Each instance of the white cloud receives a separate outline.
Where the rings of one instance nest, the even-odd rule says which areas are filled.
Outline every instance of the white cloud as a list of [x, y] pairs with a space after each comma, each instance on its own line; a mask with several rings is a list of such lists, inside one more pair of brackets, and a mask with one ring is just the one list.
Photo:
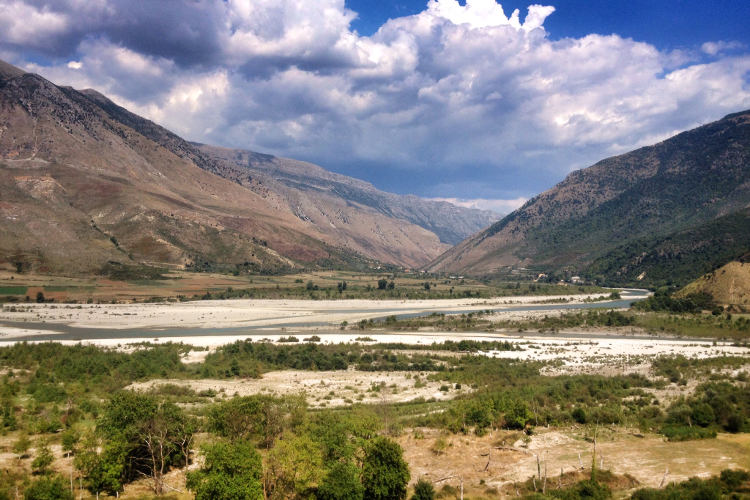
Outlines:
[[711, 42], [706, 42], [701, 45], [701, 50], [705, 53], [709, 55], [714, 56], [722, 52], [746, 48], [744, 44], [736, 41], [709, 41]]
[[[388, 20], [373, 36], [361, 36], [349, 28], [355, 13], [345, 8], [344, 0], [295, 1], [271, 0], [185, 3], [172, 17], [123, 0], [99, 0], [75, 18], [72, 5], [83, 0], [55, 2], [56, 10], [0, 0], [0, 52], [23, 64], [25, 55], [16, 46], [70, 39], [75, 48], [50, 66], [25, 63], [26, 67], [65, 85], [96, 88], [120, 103], [159, 122], [190, 139], [252, 149], [316, 161], [346, 173], [350, 165], [364, 164], [405, 171], [403, 186], [426, 184], [477, 186], [459, 182], [480, 167], [485, 179], [483, 192], [458, 192], [464, 201], [499, 205], [523, 192], [509, 184], [518, 182], [530, 194], [555, 183], [574, 166], [580, 166], [750, 106], [750, 53], [734, 42], [711, 41], [694, 50], [664, 52], [651, 45], [614, 35], [550, 40], [543, 23], [555, 8], [531, 5], [524, 16], [516, 10], [508, 16], [494, 0], [431, 0], [420, 14]], [[156, 31], [164, 40], [154, 35], [154, 23], [169, 23]], [[153, 9], [171, 8], [159, 2]]]
[[0, 31], [4, 40], [18, 44], [35, 44], [46, 41], [50, 38], [65, 32], [69, 27], [69, 16], [54, 11], [46, 6], [39, 7], [18, 1], [7, 2], [3, 1], [0, 5]]
[[513, 199], [494, 199], [478, 198], [474, 199], [452, 198], [433, 197], [428, 199], [436, 201], [444, 201], [460, 207], [489, 210], [501, 215], [507, 214], [521, 207], [529, 199], [524, 197], [520, 197]]

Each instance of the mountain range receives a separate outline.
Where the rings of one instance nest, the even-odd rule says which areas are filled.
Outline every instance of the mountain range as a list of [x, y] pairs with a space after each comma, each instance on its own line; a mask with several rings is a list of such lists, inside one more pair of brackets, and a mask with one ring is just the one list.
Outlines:
[[590, 167], [573, 172], [559, 184], [531, 199], [522, 207], [446, 252], [426, 267], [431, 271], [456, 272], [478, 275], [499, 273], [512, 268], [527, 268], [541, 273], [578, 274], [609, 284], [680, 285], [747, 253], [750, 248], [750, 110], [726, 116], [720, 120], [677, 135], [660, 143], [603, 160]]
[[607, 285], [682, 285], [750, 253], [750, 111], [739, 112], [655, 144], [603, 160], [590, 167], [573, 172], [561, 182], [502, 219], [491, 212], [462, 208], [448, 203], [383, 192], [366, 182], [332, 172], [313, 164], [250, 151], [189, 142], [166, 129], [123, 108], [97, 91], [58, 86], [41, 77], [0, 61], [0, 266], [54, 273], [97, 273], [118, 265], [140, 264], [169, 265], [190, 269], [269, 273], [302, 268], [374, 269], [385, 264], [431, 271], [480, 276], [522, 272], [563, 277], [576, 274]]
[[0, 234], [0, 266], [56, 273], [97, 273], [112, 263], [174, 265], [200, 270], [227, 269], [254, 272], [270, 272], [307, 267], [375, 267], [381, 263], [410, 267], [422, 266], [458, 242], [499, 218], [491, 212], [457, 207], [452, 204], [381, 192], [371, 184], [327, 171], [316, 165], [243, 150], [233, 150], [188, 142], [164, 128], [125, 109], [98, 92], [64, 87], [0, 61]]

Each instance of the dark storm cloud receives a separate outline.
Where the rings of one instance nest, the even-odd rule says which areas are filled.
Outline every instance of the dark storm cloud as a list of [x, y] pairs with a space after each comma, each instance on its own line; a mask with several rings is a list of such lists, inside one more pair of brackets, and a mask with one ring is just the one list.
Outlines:
[[187, 2], [179, 0], [139, 1], [117, 0], [99, 1], [70, 0], [47, 2], [3, 2], [6, 15], [0, 17], [0, 24], [7, 33], [2, 42], [6, 46], [32, 48], [44, 56], [51, 58], [74, 58], [82, 42], [103, 39], [146, 55], [170, 59], [182, 66], [205, 65], [213, 64], [221, 54], [223, 10], [220, 3], [209, 1], [197, 1]]

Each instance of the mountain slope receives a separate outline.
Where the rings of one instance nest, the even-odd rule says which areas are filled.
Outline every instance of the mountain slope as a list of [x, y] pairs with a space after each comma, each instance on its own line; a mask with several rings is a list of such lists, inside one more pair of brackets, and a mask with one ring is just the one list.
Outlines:
[[332, 229], [356, 232], [359, 222], [355, 220], [358, 216], [384, 216], [410, 222], [436, 234], [444, 244], [454, 244], [488, 226], [499, 218], [492, 212], [458, 207], [449, 203], [422, 199], [412, 195], [398, 195], [377, 190], [370, 183], [328, 171], [314, 164], [241, 150], [196, 144], [198, 148], [214, 165], [218, 165], [219, 175], [238, 181], [243, 185], [258, 192], [272, 191], [280, 195], [283, 200], [299, 218], [314, 224], [324, 232]]
[[[585, 271], [592, 262], [597, 263], [592, 272], [607, 280], [623, 276], [623, 266], [631, 278], [637, 267], [637, 262], [628, 262], [626, 257], [638, 250], [638, 257], [647, 257], [651, 251], [663, 255], [664, 243], [688, 231], [700, 229], [700, 238], [717, 236], [711, 232], [711, 223], [722, 220], [727, 232], [720, 239], [743, 240], [742, 232], [750, 231], [747, 216], [737, 215], [730, 223], [721, 218], [740, 213], [750, 205], [750, 112], [742, 112], [676, 136], [658, 144], [604, 160], [591, 167], [571, 173], [562, 183], [532, 199], [519, 209], [484, 231], [466, 240], [431, 263], [427, 268], [478, 274], [496, 272], [504, 266], [538, 266], [546, 270], [568, 269], [578, 272]], [[675, 253], [688, 255], [696, 242], [685, 240]], [[645, 271], [638, 270], [636, 277]]]
[[750, 306], [750, 262], [732, 261], [718, 269], [702, 276], [679, 291], [678, 295], [683, 296], [695, 293], [709, 293], [717, 303], [724, 305], [731, 305]]
[[227, 168], [175, 134], [118, 106], [95, 91], [79, 91], [57, 85], [2, 62], [0, 66], [0, 234], [0, 264], [51, 272], [92, 273], [111, 260], [127, 263], [140, 262], [194, 266], [200, 268], [227, 266], [256, 271], [272, 271], [303, 265], [341, 265], [370, 258], [410, 267], [426, 263], [448, 247], [433, 233], [409, 221], [374, 213], [364, 217], [370, 229], [360, 229], [356, 238], [321, 229], [296, 215], [277, 193], [261, 193], [241, 185], [242, 178], [227, 178]]
[[[188, 142], [169, 131], [117, 105], [98, 92], [89, 89], [81, 92], [94, 101], [114, 119], [130, 127], [181, 157], [186, 157], [205, 170], [243, 185], [266, 196], [270, 189], [279, 194], [292, 212], [310, 224], [313, 220], [299, 215], [300, 198], [315, 203], [315, 211], [320, 211], [326, 218], [316, 229], [330, 232], [330, 226], [338, 216], [341, 204], [360, 210], [414, 224], [436, 234], [442, 243], [452, 245], [488, 226], [499, 218], [494, 212], [458, 207], [449, 203], [427, 200], [411, 195], [399, 195], [380, 191], [367, 182], [328, 171], [314, 164], [243, 150], [238, 150]], [[353, 228], [340, 226], [336, 228], [337, 237], [346, 240]], [[328, 193], [324, 200], [334, 205], [328, 206], [320, 197], [322, 192]], [[258, 188], [260, 180], [265, 186]]]

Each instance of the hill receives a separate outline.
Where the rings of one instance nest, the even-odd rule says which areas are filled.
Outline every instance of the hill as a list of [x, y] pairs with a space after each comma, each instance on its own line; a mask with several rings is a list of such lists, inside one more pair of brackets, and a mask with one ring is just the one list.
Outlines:
[[572, 173], [558, 185], [528, 201], [525, 205], [489, 228], [466, 240], [431, 263], [427, 269], [476, 274], [490, 274], [502, 271], [504, 267], [532, 267], [541, 271], [580, 273], [609, 283], [684, 284], [703, 273], [742, 255], [750, 249], [750, 220], [747, 209], [750, 205], [750, 112], [745, 111], [681, 134], [655, 145], [603, 160], [593, 166]]
[[[343, 214], [352, 223], [340, 222], [335, 228], [295, 212], [289, 191], [273, 192], [272, 174], [260, 175], [263, 165], [257, 165], [253, 177], [267, 179], [262, 187], [246, 172], [228, 168], [227, 162], [206, 152], [160, 126], [126, 110], [95, 91], [60, 87], [39, 76], [0, 62], [0, 233], [0, 265], [50, 272], [85, 273], [98, 272], [111, 261], [127, 264], [168, 264], [198, 269], [223, 268], [267, 273], [302, 266], [369, 266], [378, 261], [404, 266], [423, 265], [449, 247], [434, 232], [411, 221], [432, 209], [432, 202], [382, 193], [396, 207], [408, 207], [391, 215], [361, 203], [341, 192], [335, 202], [348, 208]], [[455, 208], [468, 223], [464, 228], [451, 228], [449, 220], [441, 229], [444, 239], [457, 238], [489, 222], [485, 213]], [[305, 190], [304, 171], [298, 175], [299, 191]], [[326, 177], [323, 168], [308, 166], [320, 178]], [[339, 176], [339, 184], [358, 182]]]
[[702, 276], [679, 291], [677, 295], [682, 296], [697, 293], [706, 293], [711, 295], [716, 303], [723, 305], [750, 306], [750, 262], [732, 261], [718, 269]]

